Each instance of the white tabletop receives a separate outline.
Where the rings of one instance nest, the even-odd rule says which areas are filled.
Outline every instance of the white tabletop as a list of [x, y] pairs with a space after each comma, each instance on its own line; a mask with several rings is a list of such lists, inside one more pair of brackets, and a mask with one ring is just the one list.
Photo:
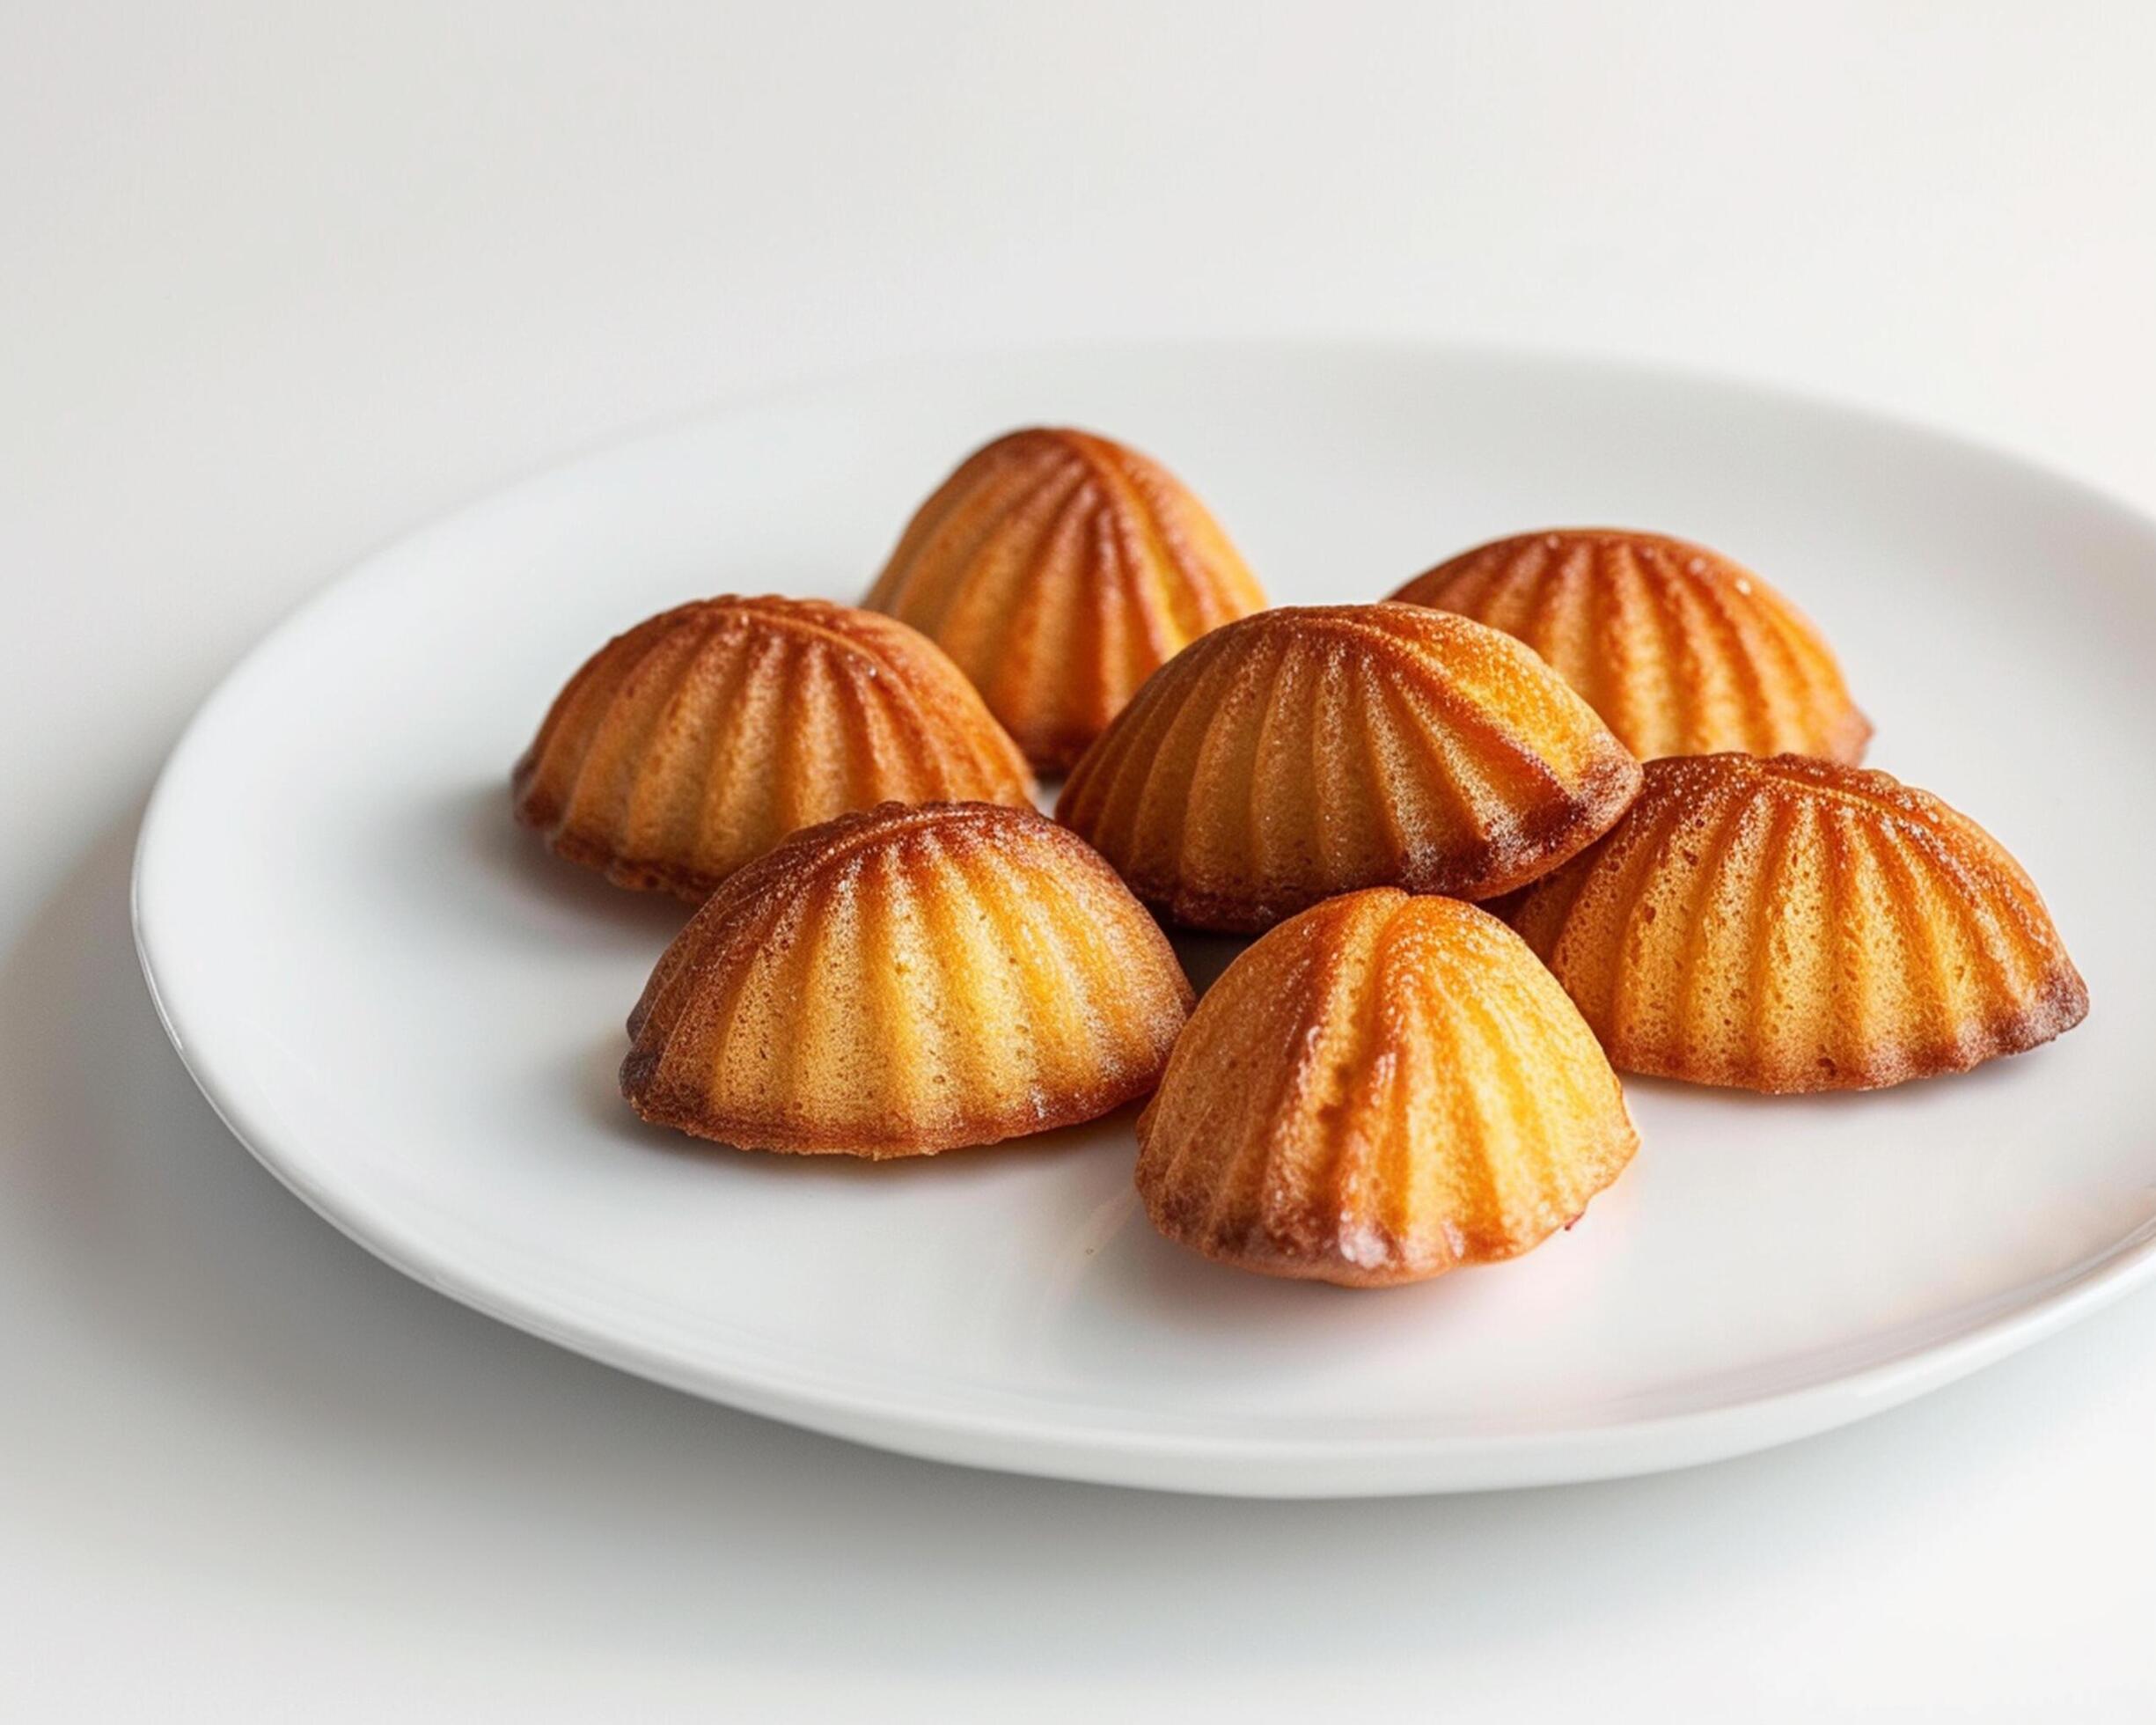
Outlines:
[[1824, 1439], [1685, 1475], [1473, 1499], [1294, 1505], [1170, 1498], [994, 1477], [872, 1454], [698, 1403], [551, 1349], [406, 1282], [312, 1217], [224, 1134], [165, 1044], [138, 980], [125, 917], [130, 840], [155, 767], [191, 708], [267, 624], [370, 545], [535, 463], [735, 393], [901, 352], [1096, 334], [1359, 331], [1564, 346], [1746, 372], [1901, 410], [2015, 447], [2156, 507], [2155, 11], [2140, 4], [1579, 8], [1548, 5], [546, 5], [400, 0], [363, 7], [13, 6], [0, 17], [0, 1713], [26, 1718], [781, 1716], [1324, 1716], [1360, 1705], [1546, 1717], [2146, 1719], [2156, 1712], [2156, 1301], [2145, 1296], [1957, 1388]]

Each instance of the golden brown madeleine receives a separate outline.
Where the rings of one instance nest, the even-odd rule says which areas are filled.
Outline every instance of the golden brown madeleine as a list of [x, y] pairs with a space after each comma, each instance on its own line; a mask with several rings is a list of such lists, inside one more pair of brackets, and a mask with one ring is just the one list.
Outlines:
[[1872, 1088], [1957, 1070], [2036, 1046], [2071, 1028], [2086, 1014], [2088, 995], [2032, 882], [1995, 839], [1935, 797], [1878, 773], [1805, 758], [1726, 754], [1649, 762], [1640, 798], [1605, 840], [1531, 888], [1514, 911], [1514, 923], [1571, 994], [1619, 1069], [1771, 1092]]
[[1029, 805], [1033, 784], [1018, 752], [964, 679], [933, 643], [891, 619], [813, 599], [726, 597], [686, 604], [650, 619], [600, 649], [562, 689], [512, 777], [517, 818], [541, 832], [555, 854], [598, 870], [622, 886], [664, 889], [693, 900], [796, 829], [879, 803], [970, 800]]
[[1475, 618], [1527, 642], [1582, 694], [1639, 758], [1735, 751], [1766, 755], [1786, 752], [1852, 762], [1861, 759], [1872, 727], [1852, 703], [1835, 658], [1815, 628], [1768, 583], [1712, 550], [1664, 536], [1616, 529], [1573, 529], [1523, 534], [1473, 549], [1416, 577], [1392, 597]]
[[1466, 620], [1420, 606], [1388, 605], [1272, 609], [1214, 631], [1164, 666], [1082, 760], [1061, 794], [1057, 815], [1106, 855], [1140, 898], [1188, 925], [1236, 932], [1260, 929], [1340, 892], [1383, 884], [1477, 899], [1502, 894], [1557, 865], [1610, 827], [1637, 792], [1640, 768], [1584, 702], [1516, 640]]
[[1518, 937], [1489, 914], [1456, 900], [1376, 888], [1326, 901], [1272, 930], [1240, 956], [1206, 995], [1177, 1046], [1158, 1092], [1140, 1119], [1137, 1184], [1151, 1219], [1169, 1237], [1214, 1258], [1266, 1274], [1367, 1286], [1407, 1281], [1524, 1252], [1572, 1221], [1626, 1167], [1639, 1142], [1615, 1075], [1575, 1008]]
[[891, 1158], [988, 1142], [1095, 1118], [1153, 1089], [1191, 1006], [1192, 992], [1164, 936], [1100, 857], [1035, 811], [977, 804], [889, 804], [811, 828], [726, 880], [661, 958], [628, 1024], [634, 1044], [620, 1071], [623, 1093], [644, 1119], [742, 1147]]
[[1037, 429], [1010, 432], [972, 455], [918, 510], [864, 603], [910, 623], [935, 639], [974, 683], [1034, 766], [1047, 773], [1066, 770], [1156, 667], [1207, 629], [1263, 607], [1266, 598], [1236, 552], [1199, 500], [1162, 466], [1129, 447], [1079, 430]]

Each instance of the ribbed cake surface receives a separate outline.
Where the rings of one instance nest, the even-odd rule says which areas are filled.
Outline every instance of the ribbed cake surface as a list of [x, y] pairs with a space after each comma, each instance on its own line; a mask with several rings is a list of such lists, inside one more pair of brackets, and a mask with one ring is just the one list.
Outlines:
[[1639, 758], [1738, 751], [1764, 755], [1792, 752], [1853, 763], [1862, 756], [1872, 728], [1852, 701], [1835, 657], [1816, 628], [1770, 584], [1717, 552], [1667, 536], [1618, 529], [1569, 529], [1522, 534], [1468, 551], [1410, 581], [1393, 598], [1471, 617], [1527, 642], [1584, 697]]
[[1872, 1088], [1966, 1068], [2042, 1043], [2076, 1024], [2087, 1012], [2087, 993], [2033, 883], [1994, 838], [1937, 798], [1879, 773], [1806, 758], [1729, 754], [1650, 761], [1640, 798], [1607, 839], [1529, 890], [1512, 911], [1515, 926], [1571, 994], [1619, 1069], [1773, 1092]]
[[602, 647], [562, 689], [512, 777], [516, 814], [561, 856], [598, 870], [622, 886], [664, 889], [698, 901], [731, 872], [800, 828], [885, 801], [979, 800], [1028, 805], [1033, 785], [1022, 758], [966, 680], [933, 643], [892, 619], [814, 599], [724, 597], [686, 604], [652, 618]]
[[1419, 606], [1387, 605], [1276, 608], [1214, 630], [1161, 669], [1075, 767], [1060, 796], [1057, 815], [1106, 855], [1140, 898], [1187, 925], [1230, 931], [1259, 930], [1328, 896], [1375, 885], [1476, 899], [1500, 896], [1558, 864], [1610, 827], [1636, 793], [1640, 767], [1581, 699], [1519, 641], [1468, 620]]
[[1069, 429], [1028, 429], [1001, 437], [968, 458], [916, 512], [864, 603], [910, 623], [935, 639], [965, 672], [1035, 766], [1045, 772], [1065, 771], [1156, 667], [1207, 629], [1263, 607], [1266, 598], [1235, 548], [1195, 495], [1155, 460], [1108, 438]]
[[661, 958], [628, 1024], [634, 1045], [621, 1068], [622, 1092], [644, 1119], [744, 1148], [892, 1158], [992, 1141], [1091, 1119], [1152, 1090], [1190, 1007], [1192, 992], [1163, 935], [1103, 861], [1075, 837], [1033, 811], [979, 804], [888, 804], [807, 830], [722, 883]]
[[1570, 1001], [1514, 932], [1485, 911], [1456, 900], [1375, 888], [1325, 901], [1271, 931], [1240, 955], [1199, 1002], [1140, 1123], [1139, 1188], [1150, 1218], [1165, 1235], [1208, 1256], [1260, 1273], [1364, 1286], [1416, 1281], [1466, 1265], [1515, 1257], [1573, 1222], [1632, 1159], [1638, 1140], [1610, 1067]]

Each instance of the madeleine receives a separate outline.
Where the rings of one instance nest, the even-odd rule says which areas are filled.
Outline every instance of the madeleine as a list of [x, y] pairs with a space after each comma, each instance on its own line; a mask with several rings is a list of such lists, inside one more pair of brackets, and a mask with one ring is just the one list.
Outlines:
[[1016, 750], [957, 670], [931, 642], [893, 620], [814, 599], [727, 597], [686, 604], [650, 619], [605, 645], [578, 671], [558, 697], [512, 776], [516, 818], [541, 833], [552, 850], [627, 887], [663, 889], [697, 901], [734, 870], [800, 828], [880, 803], [972, 800], [1029, 806], [1033, 782]]
[[1764, 579], [1711, 549], [1665, 536], [1614, 529], [1570, 529], [1522, 534], [1472, 549], [1419, 576], [1392, 597], [1470, 617], [1522, 639], [1551, 664], [1639, 758], [1738, 751], [1764, 755], [1791, 752], [1852, 763], [1861, 759], [1872, 728], [1852, 702], [1836, 659], [1815, 626]]
[[1639, 800], [1606, 840], [1531, 889], [1513, 909], [1514, 924], [1565, 986], [1619, 1069], [1771, 1092], [1874, 1088], [1963, 1069], [2042, 1044], [2074, 1026], [2087, 1012], [2087, 993], [2033, 883], [1994, 838], [1937, 798], [1882, 774], [1805, 758], [1729, 754], [1650, 761]]
[[1569, 857], [1614, 824], [1637, 790], [1640, 767], [1581, 699], [1520, 642], [1475, 622], [1421, 606], [1387, 605], [1272, 609], [1213, 631], [1159, 671], [1071, 774], [1057, 815], [1105, 855], [1140, 898], [1183, 924], [1227, 931], [1258, 931], [1322, 899], [1375, 885], [1481, 899], [1509, 892]]
[[1030, 809], [950, 804], [884, 806], [811, 828], [727, 879], [662, 957], [628, 1024], [634, 1045], [620, 1070], [622, 1093], [645, 1119], [744, 1148], [887, 1158], [991, 1142], [1092, 1119], [1152, 1090], [1188, 1012], [1192, 994], [1164, 936], [1103, 861], [1070, 833]]
[[1035, 767], [1049, 773], [1066, 771], [1155, 668], [1209, 628], [1264, 607], [1266, 599], [1242, 559], [1198, 498], [1162, 466], [1129, 447], [1081, 430], [1031, 429], [1000, 437], [964, 461], [916, 512], [863, 604], [906, 620], [935, 640], [974, 683]]
[[1139, 1125], [1138, 1186], [1151, 1220], [1169, 1237], [1221, 1261], [1268, 1274], [1369, 1287], [1412, 1281], [1522, 1254], [1573, 1222], [1631, 1161], [1638, 1142], [1617, 1078], [1577, 1010], [1520, 939], [1491, 914], [1456, 900], [1376, 888], [1326, 901], [1273, 929], [1236, 958], [1198, 1006]]

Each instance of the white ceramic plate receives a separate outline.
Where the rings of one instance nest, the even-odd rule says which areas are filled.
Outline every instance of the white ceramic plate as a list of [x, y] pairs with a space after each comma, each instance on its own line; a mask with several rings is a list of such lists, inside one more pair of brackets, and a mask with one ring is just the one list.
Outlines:
[[[2156, 1266], [2156, 920], [2147, 913], [2156, 678], [2156, 525], [2063, 480], [1933, 434], [1764, 391], [1590, 363], [1410, 349], [1263, 345], [1080, 351], [929, 363], [737, 409], [530, 481], [373, 557], [275, 631], [209, 701], [171, 760], [144, 826], [136, 886], [138, 936], [154, 994], [180, 1053], [235, 1133], [311, 1206], [404, 1271], [509, 1322], [632, 1370], [766, 1414], [926, 1456], [1050, 1474], [1209, 1492], [1318, 1495], [1458, 1489], [1607, 1476], [1723, 1457], [1839, 1424], [1955, 1377], [2095, 1308]], [[918, 499], [986, 434], [1043, 419], [1096, 425], [1160, 454], [1213, 503], [1279, 601], [1373, 599], [1441, 556], [1499, 532], [1559, 523], [1636, 523], [1724, 547], [1784, 586], [1824, 626], [1877, 730], [1871, 761], [1946, 796], [1998, 833], [2041, 883], [2093, 991], [2092, 1019], [2060, 1043], [1974, 1074], [1874, 1095], [1776, 1102], [1646, 1082], [1628, 1086], [1645, 1149], [1580, 1225], [1521, 1262], [1375, 1295], [1270, 1281], [1213, 1266], [1155, 1237], [1131, 1192], [1132, 1114], [998, 1149], [877, 1167], [708, 1149], [634, 1121], [613, 1090], [625, 1014], [683, 912], [553, 861], [510, 822], [505, 774], [560, 682], [607, 635], [677, 599], [728, 590], [858, 596]], [[1231, 949], [1184, 943], [1201, 986]]]

